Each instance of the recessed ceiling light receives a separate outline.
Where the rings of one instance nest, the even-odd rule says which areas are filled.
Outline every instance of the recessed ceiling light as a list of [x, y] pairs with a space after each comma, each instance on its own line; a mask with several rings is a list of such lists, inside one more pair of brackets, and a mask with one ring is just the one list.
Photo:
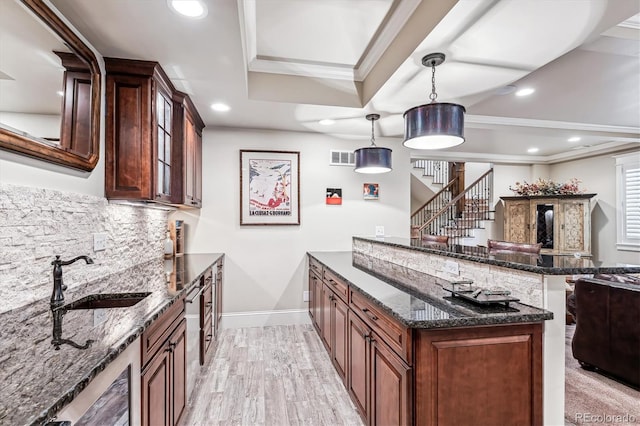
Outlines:
[[64, 92], [62, 91], [57, 91], [57, 93], [56, 91], [57, 95], [62, 96], [60, 97], [64, 96]]
[[535, 92], [535, 89], [531, 88], [524, 88], [519, 90], [514, 94], [519, 97], [528, 96]]
[[213, 103], [210, 108], [217, 112], [226, 112], [230, 110], [231, 109], [227, 104], [221, 103]]
[[527, 150], [528, 153], [535, 153], [539, 151], [539, 148], [532, 147]]
[[332, 125], [335, 124], [335, 120], [329, 119], [323, 119], [319, 121], [319, 124], [326, 126]]
[[505, 85], [507, 86], [500, 87], [494, 90], [494, 93], [501, 96], [513, 93], [518, 89], [515, 85]]
[[568, 142], [577, 142], [581, 140], [581, 138], [576, 136], [572, 137], [571, 136], [568, 140]]
[[192, 18], [204, 18], [207, 14], [207, 8], [205, 4], [200, 0], [168, 0], [168, 4], [172, 10], [184, 16]]

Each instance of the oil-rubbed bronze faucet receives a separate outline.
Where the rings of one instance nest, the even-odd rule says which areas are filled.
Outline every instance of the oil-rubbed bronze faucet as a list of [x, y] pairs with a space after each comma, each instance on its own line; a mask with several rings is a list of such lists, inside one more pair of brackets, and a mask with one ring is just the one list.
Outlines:
[[67, 289], [67, 286], [63, 284], [62, 270], [62, 266], [69, 265], [77, 261], [82, 259], [88, 264], [94, 264], [93, 260], [87, 256], [80, 256], [68, 261], [64, 261], [60, 260], [60, 256], [56, 254], [56, 259], [51, 264], [53, 267], [53, 291], [51, 299], [51, 307], [53, 308], [58, 307], [64, 304], [64, 296], [63, 291]]
[[61, 345], [67, 344], [75, 348], [83, 350], [89, 348], [94, 341], [90, 339], [85, 342], [84, 345], [79, 344], [69, 339], [62, 339], [62, 333], [63, 335], [62, 326], [63, 318], [67, 311], [63, 308], [59, 309], [52, 309], [53, 319], [53, 338], [51, 342], [54, 346], [55, 350], [59, 350]]

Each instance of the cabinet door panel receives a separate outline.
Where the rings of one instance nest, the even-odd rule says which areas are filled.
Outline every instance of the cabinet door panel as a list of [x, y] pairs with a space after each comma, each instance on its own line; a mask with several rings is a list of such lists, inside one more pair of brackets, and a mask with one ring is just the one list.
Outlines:
[[345, 381], [346, 375], [348, 349], [347, 344], [348, 322], [347, 314], [348, 308], [346, 304], [339, 299], [333, 300], [331, 317], [332, 323], [332, 361], [340, 377]]
[[334, 298], [333, 293], [326, 285], [321, 286], [322, 290], [321, 307], [322, 312], [321, 317], [321, 337], [323, 342], [329, 353], [331, 353], [332, 349], [331, 334], [331, 308], [333, 303], [331, 298]]
[[313, 317], [313, 323], [317, 331], [321, 336], [322, 318], [322, 298], [323, 294], [322, 287], [322, 282], [316, 277], [314, 277], [315, 285], [313, 289], [314, 293], [313, 297], [314, 299], [313, 310], [314, 308]]
[[[106, 143], [105, 190], [107, 198], [119, 198], [150, 199], [152, 195], [152, 188], [153, 182], [150, 178], [152, 171], [151, 157], [152, 153], [150, 105], [151, 91], [151, 85], [148, 79], [133, 76], [107, 75]], [[126, 116], [126, 121], [120, 118]]]
[[142, 374], [142, 387], [141, 391], [142, 407], [142, 426], [152, 426], [171, 425], [171, 417], [170, 408], [171, 404], [170, 373], [170, 359], [168, 349], [165, 351], [159, 352]]
[[[470, 415], [477, 419], [476, 424], [489, 425], [542, 425], [542, 361], [541, 328], [539, 324], [534, 326], [528, 325], [513, 325], [506, 327], [460, 330], [420, 331], [416, 349], [416, 359], [426, 360], [416, 371], [415, 387], [415, 401], [428, 401], [428, 403], [415, 403], [416, 424], [444, 424], [449, 425], [468, 424]], [[478, 365], [484, 366], [479, 370]]]
[[560, 252], [569, 253], [588, 253], [590, 249], [587, 244], [589, 231], [585, 225], [588, 222], [586, 216], [590, 213], [588, 202], [562, 200], [559, 206], [560, 213], [559, 221], [560, 225], [559, 238], [559, 248]]
[[186, 321], [184, 318], [169, 340], [171, 349], [172, 367], [173, 374], [172, 379], [173, 401], [173, 425], [177, 425], [185, 410], [187, 404], [186, 385]]
[[371, 349], [371, 402], [372, 412], [371, 425], [407, 425], [411, 423], [410, 396], [410, 375], [411, 369], [394, 353], [382, 342], [378, 341], [375, 334]]
[[349, 345], [348, 355], [347, 380], [348, 391], [352, 398], [361, 417], [368, 424], [370, 379], [370, 373], [369, 344], [367, 337], [370, 333], [369, 327], [362, 322], [357, 316], [349, 312], [348, 315], [349, 327], [348, 331], [349, 335], [348, 341]]
[[215, 325], [214, 323], [216, 335], [222, 318], [223, 306], [223, 284], [224, 286], [223, 277], [223, 261], [219, 260], [217, 267], [216, 278], [215, 292], [216, 314]]
[[504, 214], [505, 222], [504, 236], [505, 241], [521, 243], [529, 243], [531, 237], [530, 214], [530, 204], [529, 200], [523, 200], [519, 201], [506, 201]]
[[195, 139], [195, 156], [194, 160], [195, 164], [194, 171], [194, 181], [195, 179], [194, 188], [194, 204], [200, 207], [202, 203], [202, 136], [200, 132], [196, 132]]
[[308, 306], [308, 310], [312, 323], [315, 319], [314, 317], [315, 311], [315, 306], [314, 308], [315, 300], [315, 293], [316, 279], [315, 274], [309, 271], [308, 284], [308, 291], [309, 297]]

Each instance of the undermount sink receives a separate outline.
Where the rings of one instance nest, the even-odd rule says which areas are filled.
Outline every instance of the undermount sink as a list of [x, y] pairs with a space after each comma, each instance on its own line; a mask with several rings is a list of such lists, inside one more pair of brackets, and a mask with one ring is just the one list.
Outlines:
[[125, 293], [97, 294], [89, 295], [63, 306], [62, 309], [69, 310], [96, 309], [130, 307], [138, 303], [152, 293], [149, 292], [141, 292], [137, 293]]

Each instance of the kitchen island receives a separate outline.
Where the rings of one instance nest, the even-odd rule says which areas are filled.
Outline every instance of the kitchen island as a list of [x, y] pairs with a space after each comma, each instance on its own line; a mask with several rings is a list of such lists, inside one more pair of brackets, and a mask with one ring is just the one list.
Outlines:
[[350, 252], [310, 252], [309, 260], [310, 317], [365, 424], [543, 424], [542, 383], [542, 343], [543, 323], [553, 317], [548, 311], [516, 302], [482, 307], [453, 296], [447, 289], [451, 281], [354, 251]]
[[[119, 308], [66, 310], [62, 315], [55, 315], [47, 298], [0, 315], [3, 326], [0, 331], [0, 424], [25, 425], [37, 425], [46, 423], [81, 394], [95, 379], [130, 352], [134, 368], [129, 369], [130, 395], [140, 396], [140, 337], [171, 310], [184, 312], [184, 296], [215, 263], [222, 260], [222, 253], [184, 255], [184, 265], [175, 270], [172, 263], [167, 264], [163, 258], [141, 264], [98, 280], [69, 289], [65, 294], [66, 305], [89, 295], [121, 293], [149, 294], [133, 306]], [[131, 397], [132, 411], [139, 412], [139, 398]], [[59, 345], [52, 345], [52, 334], [60, 334]], [[137, 425], [140, 420], [132, 419]]]
[[[532, 255], [504, 252], [489, 252], [485, 247], [471, 247], [456, 245], [431, 245], [416, 239], [386, 237], [381, 239], [365, 237], [353, 237], [353, 253], [386, 262], [391, 269], [402, 268], [427, 274], [446, 281], [468, 280], [478, 287], [488, 289], [496, 288], [505, 289], [525, 304], [553, 312], [553, 320], [545, 321], [543, 339], [543, 363], [544, 367], [543, 386], [544, 425], [564, 425], [564, 376], [566, 292], [566, 276], [604, 274], [640, 274], [640, 265], [617, 264], [579, 255]], [[406, 284], [412, 286], [412, 281]]]

